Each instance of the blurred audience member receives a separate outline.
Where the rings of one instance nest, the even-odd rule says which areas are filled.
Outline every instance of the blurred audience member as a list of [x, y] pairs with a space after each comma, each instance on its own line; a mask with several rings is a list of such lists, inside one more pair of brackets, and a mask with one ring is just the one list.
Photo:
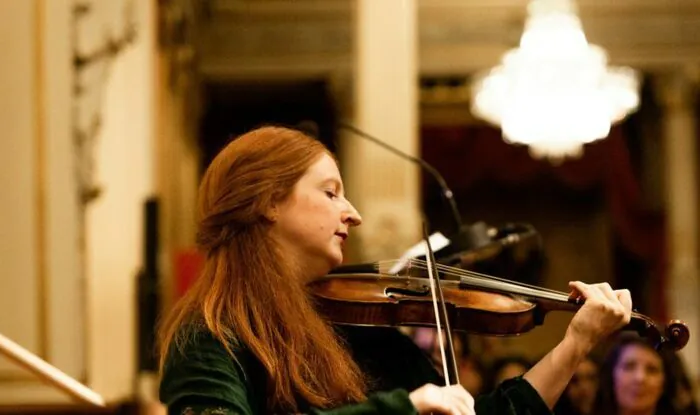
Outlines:
[[672, 356], [673, 370], [676, 382], [676, 396], [674, 404], [679, 411], [679, 414], [686, 415], [700, 415], [695, 397], [695, 388], [679, 355], [674, 353]]
[[600, 382], [593, 413], [603, 415], [682, 415], [675, 404], [677, 400], [677, 381], [674, 369], [674, 357], [672, 352], [663, 351], [659, 352], [652, 348], [648, 342], [638, 336], [625, 334], [620, 336], [607, 355], [600, 369]]
[[590, 357], [580, 363], [575, 373], [554, 409], [555, 415], [592, 415], [593, 406], [598, 388], [598, 384], [599, 368], [597, 363]]

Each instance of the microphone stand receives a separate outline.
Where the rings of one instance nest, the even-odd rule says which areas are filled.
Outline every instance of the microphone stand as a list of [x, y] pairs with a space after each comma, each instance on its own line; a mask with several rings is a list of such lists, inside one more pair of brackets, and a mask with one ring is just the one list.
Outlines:
[[0, 354], [5, 355], [18, 364], [37, 375], [44, 380], [74, 398], [84, 403], [100, 407], [105, 407], [105, 402], [103, 397], [58, 369], [22, 347], [8, 338], [0, 334]]

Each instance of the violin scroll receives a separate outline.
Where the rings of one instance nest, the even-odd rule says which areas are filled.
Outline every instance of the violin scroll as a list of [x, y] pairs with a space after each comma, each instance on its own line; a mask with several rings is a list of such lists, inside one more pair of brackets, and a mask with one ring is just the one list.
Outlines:
[[684, 348], [688, 342], [690, 335], [689, 330], [686, 324], [679, 320], [672, 320], [666, 325], [665, 330], [661, 330], [650, 318], [639, 313], [633, 312], [631, 322], [630, 320], [629, 328], [637, 332], [640, 336], [645, 337], [656, 350], [667, 350], [678, 351]]
[[675, 351], [680, 350], [685, 347], [689, 340], [690, 335], [689, 330], [686, 324], [679, 320], [671, 320], [666, 327], [665, 335], [665, 341], [662, 347], [667, 347]]

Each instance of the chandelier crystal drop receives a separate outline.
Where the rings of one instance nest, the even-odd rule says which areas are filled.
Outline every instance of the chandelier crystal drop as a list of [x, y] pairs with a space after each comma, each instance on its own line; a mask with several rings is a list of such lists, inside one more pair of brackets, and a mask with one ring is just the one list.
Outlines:
[[501, 65], [477, 76], [472, 86], [471, 109], [474, 115], [500, 127], [505, 142], [527, 145], [533, 157], [559, 160], [582, 155], [584, 144], [607, 137], [613, 124], [621, 120], [639, 106], [639, 80], [636, 71], [625, 67], [608, 67], [606, 53], [602, 48], [588, 43], [572, 0], [533, 0], [528, 7], [528, 15], [519, 48], [508, 51], [504, 56]]

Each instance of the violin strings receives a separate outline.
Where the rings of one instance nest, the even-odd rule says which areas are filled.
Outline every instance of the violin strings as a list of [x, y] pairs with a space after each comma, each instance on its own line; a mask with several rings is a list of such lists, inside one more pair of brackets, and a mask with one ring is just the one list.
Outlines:
[[[436, 267], [445, 271], [446, 274], [455, 276], [464, 277], [474, 286], [485, 288], [489, 288], [499, 291], [508, 293], [503, 287], [499, 287], [496, 283], [523, 289], [519, 294], [565, 302], [569, 301], [569, 294], [555, 290], [536, 286], [516, 281], [512, 281], [498, 277], [445, 265], [437, 264]], [[640, 313], [636, 310], [632, 310], [632, 320], [638, 320], [643, 322], [650, 327], [656, 327], [656, 323], [648, 317]], [[425, 261], [417, 259], [412, 259], [405, 265], [409, 268], [413, 266], [418, 269], [426, 270]], [[375, 263], [377, 271], [381, 273], [383, 266], [389, 267], [394, 265], [399, 260], [386, 260]], [[401, 277], [392, 275], [385, 278], [394, 278]]]
[[[446, 270], [445, 274], [453, 276], [466, 277], [468, 282], [479, 281], [485, 281], [498, 282], [513, 287], [525, 289], [521, 294], [567, 302], [570, 298], [569, 294], [564, 292], [520, 282], [508, 280], [503, 278], [481, 273], [461, 269], [454, 267], [438, 264], [438, 269]], [[414, 263], [419, 265], [414, 267], [425, 271], [424, 260], [414, 259], [410, 259], [408, 265], [409, 269]], [[491, 288], [502, 291], [505, 289], [496, 285], [477, 283], [473, 285], [485, 288]], [[632, 317], [648, 322], [649, 319], [635, 310], [632, 310]]]
[[569, 297], [558, 293], [554, 293], [543, 290], [531, 288], [489, 279], [468, 275], [463, 275], [460, 280], [470, 286], [482, 288], [486, 288], [501, 292], [521, 294], [536, 298], [544, 298], [559, 301], [567, 301]]
[[[514, 290], [527, 295], [544, 297], [557, 300], [568, 301], [569, 294], [546, 288], [544, 288], [489, 275], [471, 271], [454, 269], [445, 265], [446, 275], [459, 276], [464, 282], [473, 284], [485, 288], [491, 288], [503, 290], [508, 289]], [[421, 260], [416, 260], [416, 264], [420, 264], [415, 268], [422, 268]]]
[[[504, 291], [509, 288], [519, 294], [565, 302], [569, 300], [569, 295], [560, 291], [535, 286], [527, 284], [472, 271], [462, 270], [458, 268], [442, 265], [437, 265], [438, 269], [444, 271], [446, 275], [457, 276], [464, 282], [476, 287], [493, 289], [499, 291]], [[416, 259], [411, 259], [407, 265], [408, 268], [412, 267], [426, 271], [425, 261]], [[381, 261], [378, 265], [381, 267], [384, 263], [392, 263], [396, 261]]]
[[[517, 285], [523, 287], [544, 291], [554, 294], [567, 295], [566, 293], [559, 291], [528, 284], [517, 281], [512, 281], [507, 279], [494, 276], [473, 271], [464, 270], [446, 265], [438, 264], [437, 266], [439, 270], [444, 270], [446, 275], [457, 276], [470, 276], [482, 279], [498, 281], [510, 285]], [[408, 265], [409, 269], [413, 264], [418, 264], [420, 265], [414, 268], [425, 269], [421, 267], [425, 264], [425, 261], [417, 259], [410, 259]], [[392, 265], [397, 261], [391, 260], [387, 261], [380, 261], [378, 264], [381, 269], [381, 265]]]
[[[444, 265], [439, 265], [438, 268], [444, 270], [447, 275], [460, 276], [470, 276], [488, 280], [498, 281], [510, 285], [516, 285], [527, 288], [534, 289], [541, 291], [546, 291], [553, 294], [568, 295], [565, 293], [560, 291], [528, 284], [499, 277], [467, 270], [463, 270], [458, 268]], [[424, 261], [416, 259], [412, 262], [423, 265]]]
[[[470, 276], [482, 279], [498, 281], [508, 285], [515, 285], [541, 291], [546, 291], [553, 294], [569, 295], [563, 292], [547, 288], [540, 287], [516, 281], [512, 281], [507, 279], [486, 274], [480, 273], [474, 271], [464, 270], [446, 265], [438, 264], [437, 266], [439, 270], [444, 270], [446, 275], [455, 276]], [[410, 259], [408, 265], [409, 269], [413, 264], [419, 264], [415, 268], [424, 269], [425, 261], [417, 259]], [[383, 262], [392, 263], [396, 261], [391, 260], [389, 261], [380, 261]]]

